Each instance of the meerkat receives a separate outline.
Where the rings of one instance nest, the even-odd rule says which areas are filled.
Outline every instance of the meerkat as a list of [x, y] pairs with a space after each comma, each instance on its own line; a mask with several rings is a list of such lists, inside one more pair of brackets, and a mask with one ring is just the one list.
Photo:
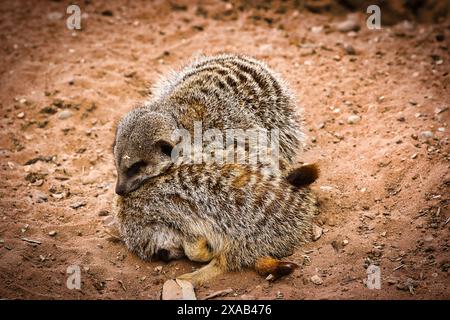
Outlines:
[[130, 193], [126, 197], [116, 196], [115, 213], [123, 239], [128, 248], [145, 260], [162, 255], [167, 258], [181, 257], [184, 253], [190, 260], [209, 263], [197, 271], [178, 277], [198, 285], [226, 271], [239, 270], [245, 267], [253, 267], [261, 274], [273, 274], [277, 276], [288, 274], [296, 268], [296, 264], [279, 260], [292, 254], [295, 248], [311, 239], [312, 219], [317, 212], [316, 201], [308, 185], [318, 177], [318, 168], [314, 165], [308, 165], [295, 169], [285, 176], [268, 165], [212, 164], [183, 164], [170, 167], [164, 174], [149, 179], [138, 189]]
[[297, 105], [285, 82], [262, 62], [246, 56], [226, 54], [199, 58], [181, 70], [161, 79], [153, 91], [153, 97], [142, 106], [131, 111], [122, 119], [117, 127], [113, 148], [117, 173], [116, 193], [123, 196], [137, 189], [148, 179], [164, 173], [170, 166], [170, 155], [177, 141], [172, 141], [172, 133], [177, 129], [184, 129], [193, 134], [195, 123], [201, 121], [203, 130], [213, 128], [221, 130], [238, 129], [246, 130], [250, 129], [279, 130], [279, 168], [283, 171], [289, 170], [295, 160], [297, 151], [301, 149], [303, 139]]

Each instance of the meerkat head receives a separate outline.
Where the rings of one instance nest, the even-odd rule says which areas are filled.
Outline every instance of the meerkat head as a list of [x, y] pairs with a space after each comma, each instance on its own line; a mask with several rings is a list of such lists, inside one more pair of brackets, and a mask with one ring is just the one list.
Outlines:
[[169, 117], [152, 111], [144, 107], [132, 110], [121, 120], [117, 128], [113, 148], [115, 163], [117, 174], [116, 193], [121, 196], [124, 196], [140, 187], [146, 180], [159, 175], [166, 171], [172, 164], [171, 153], [175, 143], [171, 140], [172, 131], [177, 128], [175, 121]]

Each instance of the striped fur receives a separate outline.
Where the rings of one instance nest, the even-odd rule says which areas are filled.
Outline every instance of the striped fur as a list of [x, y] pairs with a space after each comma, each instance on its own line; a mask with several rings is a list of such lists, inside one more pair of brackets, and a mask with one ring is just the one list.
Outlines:
[[[197, 249], [190, 249], [193, 243], [199, 239], [206, 239], [212, 257], [220, 260], [222, 271], [238, 270], [244, 267], [255, 267], [255, 263], [262, 257], [281, 258], [291, 255], [297, 246], [309, 240], [311, 232], [311, 221], [317, 210], [315, 199], [308, 187], [296, 188], [277, 172], [273, 172], [270, 166], [223, 165], [183, 165], [173, 167], [165, 174], [148, 181], [139, 189], [124, 197], [117, 197], [116, 213], [122, 235], [127, 246], [144, 259], [151, 259], [156, 253], [155, 248], [169, 250], [173, 248], [188, 250], [187, 256], [194, 260]], [[161, 238], [157, 234], [162, 231], [172, 233], [171, 242], [154, 244]], [[205, 257], [204, 248], [197, 256]], [[241, 179], [247, 183], [241, 184]], [[203, 183], [196, 183], [201, 179]]]
[[[142, 106], [131, 111], [119, 122], [113, 147], [118, 178], [115, 192], [122, 195], [117, 198], [116, 211], [122, 235], [128, 247], [144, 259], [162, 256], [169, 258], [179, 258], [184, 252], [190, 259], [204, 262], [210, 252], [212, 260], [207, 267], [209, 276], [225, 270], [234, 270], [249, 266], [255, 266], [256, 259], [264, 257], [279, 258], [290, 255], [296, 246], [307, 240], [311, 231], [311, 218], [316, 210], [315, 202], [308, 187], [298, 188], [290, 184], [285, 177], [292, 167], [303, 138], [294, 100], [285, 83], [263, 63], [252, 58], [235, 55], [221, 55], [212, 57], [201, 57], [180, 71], [176, 72], [161, 80], [154, 90], [154, 96]], [[267, 164], [250, 165], [240, 164], [173, 164], [160, 147], [157, 142], [176, 143], [169, 138], [175, 129], [188, 129], [193, 135], [194, 121], [202, 121], [203, 130], [212, 129], [280, 129], [280, 172]], [[204, 280], [206, 272], [201, 272], [195, 276]], [[144, 164], [136, 169], [136, 164]], [[203, 244], [199, 249], [198, 242]]]
[[235, 55], [221, 55], [212, 57], [201, 57], [180, 71], [163, 78], [156, 87], [152, 98], [142, 106], [131, 111], [119, 122], [113, 147], [118, 177], [117, 188], [118, 193], [125, 194], [137, 188], [141, 179], [130, 180], [126, 173], [133, 164], [142, 161], [152, 165], [146, 168], [145, 176], [160, 175], [167, 167], [155, 143], [162, 140], [172, 144], [177, 143], [170, 138], [175, 129], [187, 129], [193, 137], [195, 121], [202, 121], [202, 130], [219, 129], [224, 135], [226, 129], [254, 129], [279, 129], [279, 168], [284, 171], [291, 167], [295, 160], [297, 151], [301, 149], [302, 135], [296, 106], [286, 84], [272, 71], [260, 61], [247, 57]]
[[148, 109], [171, 113], [181, 127], [192, 130], [194, 121], [203, 121], [204, 129], [214, 128], [225, 129], [229, 128], [240, 129], [258, 128], [269, 129], [278, 128], [280, 132], [280, 153], [283, 164], [290, 166], [295, 160], [297, 151], [301, 149], [303, 141], [303, 134], [300, 127], [300, 119], [299, 110], [287, 85], [276, 73], [268, 68], [264, 63], [253, 58], [241, 55], [224, 54], [210, 57], [200, 57], [180, 71], [171, 73], [168, 77], [162, 78], [155, 87], [153, 98], [145, 104]]

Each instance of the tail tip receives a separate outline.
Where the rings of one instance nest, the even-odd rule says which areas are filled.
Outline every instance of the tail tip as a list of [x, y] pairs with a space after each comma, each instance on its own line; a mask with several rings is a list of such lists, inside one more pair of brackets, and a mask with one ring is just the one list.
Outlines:
[[290, 274], [300, 266], [292, 262], [282, 261], [269, 257], [265, 257], [259, 259], [255, 265], [255, 267], [258, 273], [264, 276], [272, 274], [274, 279], [276, 279]]
[[311, 164], [306, 164], [292, 170], [288, 175], [286, 179], [292, 185], [296, 187], [302, 187], [307, 186], [311, 184], [318, 179], [320, 171], [319, 166], [315, 163]]

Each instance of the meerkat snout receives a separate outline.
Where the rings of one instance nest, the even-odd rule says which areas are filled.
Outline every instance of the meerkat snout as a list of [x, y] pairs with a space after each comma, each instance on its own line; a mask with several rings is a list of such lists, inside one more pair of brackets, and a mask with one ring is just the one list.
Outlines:
[[119, 173], [115, 191], [119, 196], [125, 196], [126, 194], [135, 190], [144, 182], [145, 178], [145, 171], [147, 164], [144, 160], [139, 160], [126, 169], [125, 174], [120, 174]]
[[132, 110], [119, 124], [117, 128], [113, 149], [117, 174], [117, 179], [115, 191], [119, 196], [125, 196], [139, 188], [147, 180], [163, 173], [172, 165], [171, 154], [174, 144], [170, 137], [176, 128], [173, 119], [154, 112], [150, 111], [144, 107]]

